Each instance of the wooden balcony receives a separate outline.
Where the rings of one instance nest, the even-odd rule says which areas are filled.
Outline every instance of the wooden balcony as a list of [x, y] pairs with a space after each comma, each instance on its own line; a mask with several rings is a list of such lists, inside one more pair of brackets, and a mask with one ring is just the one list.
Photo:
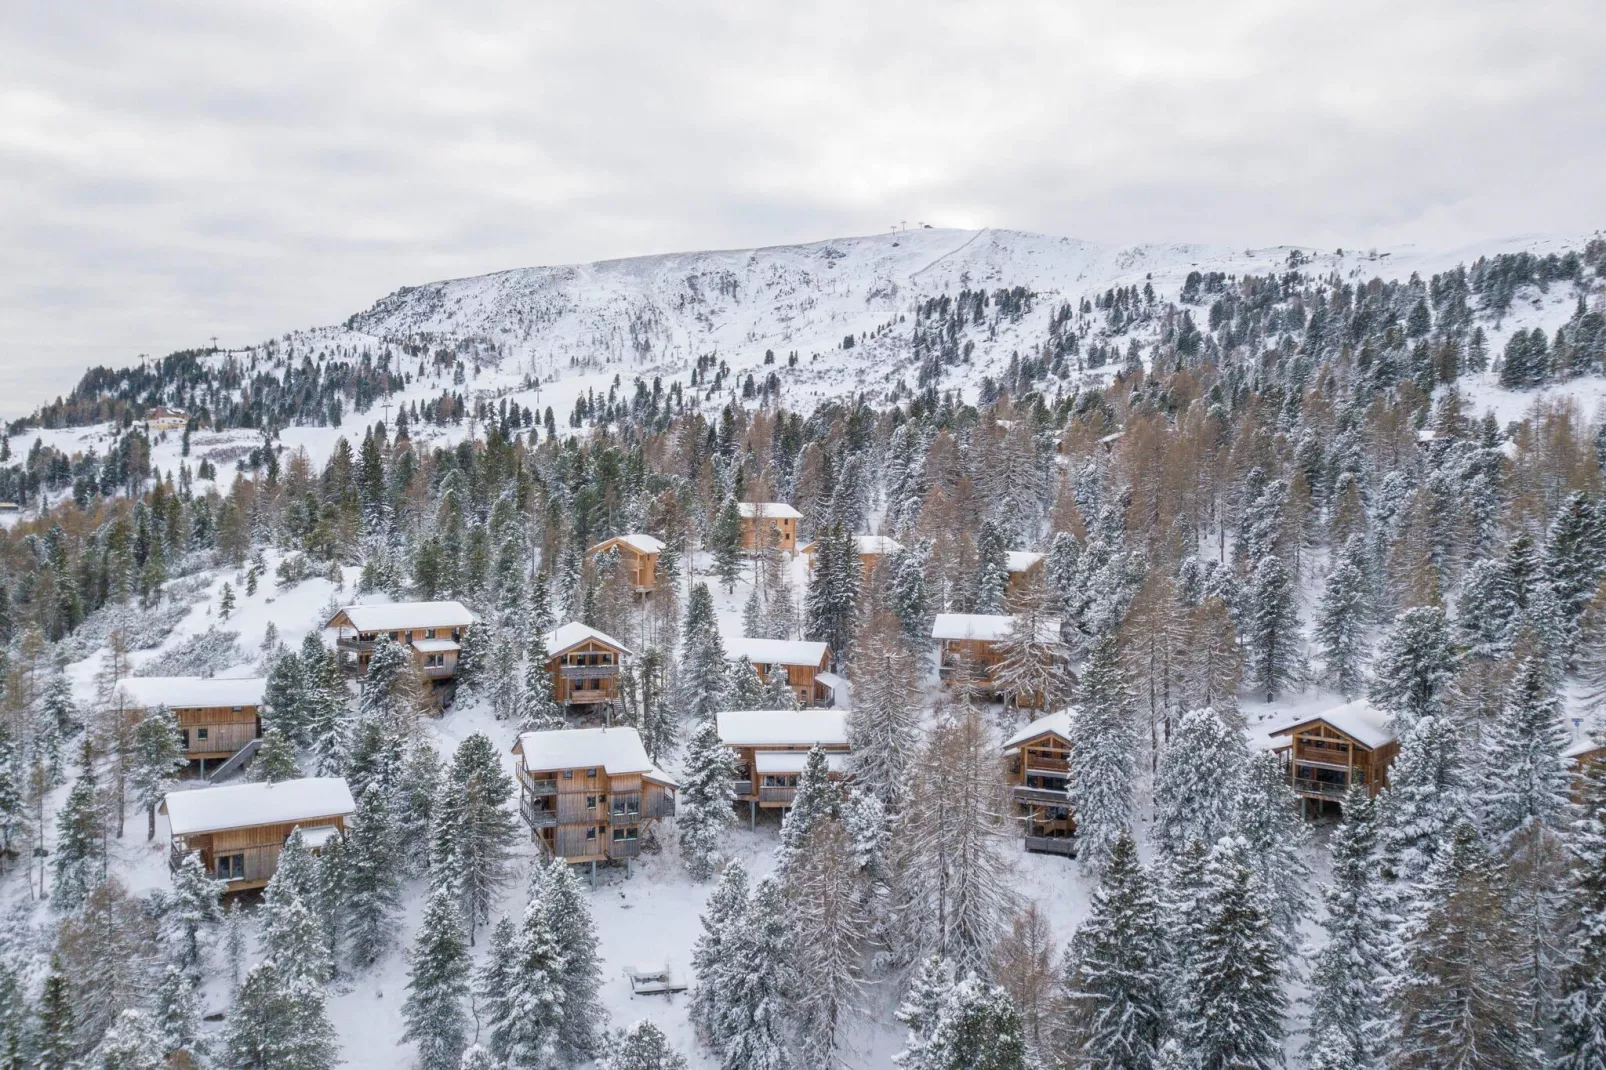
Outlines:
[[565, 679], [574, 680], [586, 680], [611, 679], [617, 676], [619, 671], [619, 666], [615, 665], [582, 666], [570, 665], [560, 665], [560, 676]]
[[644, 820], [666, 818], [675, 816], [676, 810], [676, 800], [673, 795], [665, 794], [658, 794], [645, 796], [642, 805], [641, 816]]
[[376, 646], [378, 640], [362, 640], [358, 638], [341, 636], [336, 641], [336, 650], [365, 654], [371, 654]]
[[617, 840], [609, 840], [607, 854], [608, 858], [635, 858], [640, 856], [640, 842], [637, 837]]
[[423, 679], [432, 680], [450, 679], [455, 676], [455, 665], [447, 666], [425, 666], [418, 669], [419, 674]]
[[1013, 797], [1017, 802], [1053, 806], [1070, 806], [1066, 790], [1054, 790], [1017, 785], [1012, 790]]
[[1293, 790], [1298, 794], [1305, 796], [1329, 799], [1341, 799], [1347, 793], [1347, 785], [1343, 783], [1331, 782], [1311, 778], [1293, 777], [1292, 782]]
[[1053, 837], [1031, 836], [1024, 837], [1025, 848], [1028, 852], [1052, 854], [1067, 857], [1075, 857], [1077, 853], [1075, 838], [1066, 837]]
[[[1311, 763], [1342, 767], [1348, 767], [1352, 760], [1351, 752], [1345, 745], [1326, 747], [1317, 746], [1301, 741], [1293, 749], [1292, 760], [1299, 763]], [[1365, 764], [1366, 756], [1364, 752], [1356, 751], [1353, 757], [1360, 764]]]
[[730, 781], [730, 791], [734, 799], [744, 801], [757, 798], [757, 793], [749, 779], [741, 779]]
[[556, 795], [558, 788], [556, 779], [536, 779], [529, 776], [521, 767], [517, 772], [520, 780], [531, 795], [536, 796]]
[[1062, 776], [1067, 775], [1069, 770], [1069, 758], [1054, 758], [1030, 755], [1026, 758], [1025, 765], [1027, 773], [1033, 773]]
[[533, 829], [555, 826], [557, 821], [557, 810], [534, 805], [527, 797], [521, 801], [520, 809], [526, 823]]
[[794, 800], [797, 791], [797, 787], [760, 787], [758, 798], [760, 802], [773, 804], [790, 805]]

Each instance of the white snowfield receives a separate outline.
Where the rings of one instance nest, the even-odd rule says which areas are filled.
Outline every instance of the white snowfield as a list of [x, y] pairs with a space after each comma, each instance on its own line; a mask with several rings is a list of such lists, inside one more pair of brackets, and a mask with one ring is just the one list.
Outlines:
[[365, 633], [417, 629], [466, 627], [478, 622], [475, 614], [460, 602], [451, 600], [349, 605], [341, 609], [357, 630]]
[[716, 728], [721, 742], [730, 747], [778, 747], [847, 746], [848, 740], [845, 711], [809, 709], [796, 711], [759, 710], [725, 711], [716, 714]]
[[1007, 571], [1013, 574], [1025, 573], [1036, 566], [1044, 560], [1044, 554], [1033, 551], [1006, 551], [1006, 565]]
[[258, 677], [234, 679], [187, 677], [124, 677], [116, 686], [130, 707], [147, 709], [160, 706], [176, 709], [258, 706], [262, 703], [267, 679]]
[[782, 502], [740, 502], [738, 506], [739, 514], [746, 519], [760, 518], [775, 519], [801, 519], [803, 514], [790, 504]]
[[346, 780], [335, 776], [286, 780], [274, 783], [252, 783], [170, 792], [163, 802], [173, 836], [183, 836], [220, 830], [305, 821], [351, 815], [356, 807]]
[[[1017, 619], [1012, 615], [984, 614], [940, 613], [934, 617], [931, 639], [957, 641], [961, 640], [993, 642], [1005, 639], [1014, 633]], [[1038, 639], [1042, 642], [1052, 642], [1058, 638], [1057, 630], [1054, 625], [1046, 624], [1040, 628]]]
[[526, 732], [519, 736], [515, 748], [526, 772], [596, 767], [603, 769], [609, 774], [651, 773], [657, 780], [664, 775], [655, 770], [636, 729], [631, 727], [608, 727]]
[[549, 656], [557, 656], [588, 640], [594, 640], [615, 648], [627, 654], [633, 653], [616, 639], [601, 631], [579, 622], [569, 622], [559, 627], [545, 636], [545, 643]]
[[724, 639], [725, 652], [729, 659], [745, 657], [754, 664], [779, 665], [817, 668], [823, 663], [828, 651], [828, 643], [817, 641], [793, 640], [778, 640], [742, 637]]

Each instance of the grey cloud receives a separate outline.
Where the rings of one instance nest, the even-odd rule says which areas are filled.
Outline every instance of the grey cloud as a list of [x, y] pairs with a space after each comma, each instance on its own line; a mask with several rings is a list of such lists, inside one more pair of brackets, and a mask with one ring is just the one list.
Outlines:
[[1368, 245], [1410, 240], [1449, 245], [1532, 231], [1584, 232], [1605, 223], [1606, 25], [1594, 1], [1286, 4], [1285, 0], [1100, 4], [903, 2], [607, 4], [151, 0], [134, 6], [17, 1], [0, 12], [0, 396], [0, 412], [12, 415], [69, 386], [84, 366], [219, 339], [240, 344], [315, 323], [336, 322], [400, 285], [509, 267], [691, 248], [771, 244], [879, 230], [896, 220], [1014, 227], [1095, 239]]

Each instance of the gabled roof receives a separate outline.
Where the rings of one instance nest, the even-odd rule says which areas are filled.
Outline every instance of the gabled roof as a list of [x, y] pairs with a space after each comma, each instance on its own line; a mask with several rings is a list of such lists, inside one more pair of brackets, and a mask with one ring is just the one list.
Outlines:
[[724, 640], [727, 657], [733, 659], [744, 657], [756, 664], [775, 664], [817, 668], [824, 662], [829, 650], [828, 643], [817, 641], [759, 639], [738, 637]]
[[251, 783], [169, 792], [162, 805], [167, 814], [172, 835], [181, 836], [229, 829], [317, 820], [349, 815], [356, 809], [349, 787], [342, 777], [294, 779], [271, 783]]
[[[1013, 615], [942, 613], [936, 615], [933, 624], [931, 638], [938, 640], [964, 640], [992, 642], [1008, 638], [1014, 630], [1016, 619]], [[1044, 623], [1040, 628], [1038, 638], [1039, 642], [1054, 642], [1058, 637], [1058, 627], [1052, 623]]]
[[436, 638], [438, 639], [421, 639], [412, 641], [411, 645], [416, 650], [422, 653], [430, 653], [443, 652], [461, 649], [460, 644], [450, 639]]
[[1015, 733], [1004, 745], [1006, 751], [1018, 747], [1031, 740], [1050, 733], [1056, 735], [1067, 742], [1071, 741], [1070, 731], [1074, 711], [1070, 708], [1038, 718]]
[[519, 736], [514, 748], [526, 771], [539, 771], [597, 767], [612, 775], [655, 772], [635, 727], [606, 727], [527, 732]]
[[732, 747], [779, 747], [846, 746], [848, 742], [845, 712], [838, 710], [811, 709], [795, 711], [760, 710], [726, 711], [716, 713], [716, 727], [722, 743]]
[[148, 677], [130, 677], [119, 681], [117, 687], [131, 707], [148, 708], [163, 706], [173, 709], [212, 707], [253, 706], [261, 705], [266, 682], [264, 678], [225, 679], [185, 677], [152, 676]]
[[1587, 735], [1571, 743], [1562, 753], [1563, 758], [1569, 760], [1575, 760], [1606, 748], [1606, 743]]
[[782, 502], [744, 502], [738, 503], [739, 513], [744, 518], [751, 519], [757, 517], [780, 519], [802, 519], [802, 514], [790, 504]]
[[660, 553], [666, 544], [652, 535], [641, 533], [629, 533], [605, 540], [589, 548], [587, 554], [599, 553], [611, 544], [617, 542], [630, 547], [639, 553], [648, 555]]
[[1030, 551], [1006, 551], [1006, 568], [1011, 574], [1023, 573], [1035, 567], [1044, 560], [1044, 555], [1038, 552]]
[[343, 614], [360, 633], [435, 628], [452, 628], [468, 626], [477, 622], [476, 615], [459, 601], [444, 601], [402, 602], [345, 606], [336, 616]]
[[1318, 722], [1324, 723], [1366, 747], [1374, 750], [1395, 740], [1396, 735], [1389, 723], [1389, 716], [1363, 699], [1291, 720], [1279, 726], [1267, 730], [1267, 735], [1273, 737], [1290, 734], [1297, 729]]
[[617, 640], [601, 631], [579, 622], [569, 622], [548, 633], [545, 638], [548, 654], [554, 657], [589, 640], [593, 640], [628, 654], [633, 653]]

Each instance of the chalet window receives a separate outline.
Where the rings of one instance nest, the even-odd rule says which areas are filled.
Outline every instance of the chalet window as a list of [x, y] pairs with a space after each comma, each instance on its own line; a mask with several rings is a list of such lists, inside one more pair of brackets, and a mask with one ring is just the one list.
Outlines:
[[243, 879], [245, 875], [245, 856], [242, 852], [234, 854], [219, 856], [215, 863], [215, 873], [216, 879], [225, 880], [236, 880]]
[[390, 640], [394, 641], [399, 641], [399, 632], [393, 631], [389, 633]]
[[594, 767], [587, 769], [586, 774], [587, 778], [595, 779], [597, 775], [597, 769]]
[[585, 837], [587, 841], [594, 841], [597, 837], [597, 829], [594, 827], [588, 827], [586, 830], [586, 835]]
[[186, 749], [189, 749], [191, 745], [190, 729], [181, 729], [182, 746]]
[[436, 639], [436, 628], [425, 629], [425, 639]]
[[197, 741], [205, 741], [208, 737], [208, 729], [204, 727], [198, 727], [196, 730], [196, 737]]
[[635, 826], [626, 828], [617, 828], [612, 830], [612, 839], [617, 842], [635, 841], [638, 837], [638, 830]]
[[588, 795], [586, 798], [586, 809], [591, 810], [597, 809], [598, 797], [595, 795]]
[[243, 707], [237, 705], [232, 707], [232, 712], [242, 712]]
[[573, 778], [573, 770], [564, 770], [562, 774], [562, 779], [569, 780]]

